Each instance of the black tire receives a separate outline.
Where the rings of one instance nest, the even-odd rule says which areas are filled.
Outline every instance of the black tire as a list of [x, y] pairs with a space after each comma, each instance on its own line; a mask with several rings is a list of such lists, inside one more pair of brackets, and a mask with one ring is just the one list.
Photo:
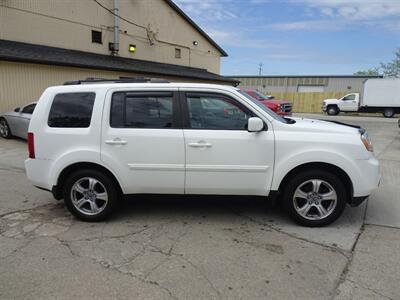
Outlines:
[[395, 113], [394, 109], [390, 108], [387, 108], [383, 110], [383, 113], [382, 113], [385, 118], [392, 118], [395, 114]]
[[[320, 227], [328, 225], [335, 221], [342, 213], [346, 205], [348, 195], [345, 186], [338, 176], [329, 172], [322, 170], [315, 169], [302, 172], [293, 176], [284, 188], [283, 201], [284, 208], [292, 219], [299, 224], [309, 227]], [[337, 198], [336, 201], [336, 206], [332, 207], [330, 214], [323, 218], [311, 220], [302, 216], [296, 209], [295, 205], [294, 194], [299, 187], [306, 182], [310, 180], [316, 180], [314, 179], [325, 181], [333, 188], [336, 193]], [[299, 201], [297, 197], [295, 201]], [[317, 211], [317, 207], [313, 209]], [[312, 200], [306, 200], [307, 202]]]
[[[64, 201], [68, 209], [74, 216], [83, 221], [94, 222], [102, 221], [108, 218], [115, 210], [120, 198], [120, 193], [114, 181], [108, 176], [97, 170], [91, 169], [83, 169], [70, 174], [66, 180], [63, 191]], [[73, 201], [72, 197], [79, 197], [75, 195], [83, 195], [83, 193], [76, 192], [73, 188], [76, 183], [81, 182], [81, 186], [85, 184], [85, 180], [89, 180], [91, 178], [98, 182], [93, 189], [93, 190], [97, 189], [97, 192], [102, 193], [104, 189], [107, 195], [107, 200], [104, 205], [104, 201], [100, 199], [90, 200], [86, 200], [86, 204], [81, 206], [81, 211], [77, 208]], [[83, 211], [91, 209], [93, 200], [98, 203], [95, 205], [102, 208], [98, 213], [90, 214], [82, 212]]]
[[338, 115], [340, 111], [338, 107], [336, 106], [328, 106], [327, 110], [327, 114], [330, 115]]
[[8, 139], [12, 138], [12, 135], [11, 130], [6, 119], [4, 118], [0, 118], [0, 136], [6, 139]]

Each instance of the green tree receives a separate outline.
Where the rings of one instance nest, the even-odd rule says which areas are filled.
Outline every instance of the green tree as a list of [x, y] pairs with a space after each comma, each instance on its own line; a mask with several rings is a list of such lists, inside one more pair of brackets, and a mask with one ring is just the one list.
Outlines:
[[354, 73], [354, 75], [363, 76], [369, 76], [380, 75], [379, 73], [379, 69], [377, 68], [372, 68], [365, 70], [361, 70]]
[[398, 48], [394, 54], [395, 55], [394, 59], [390, 62], [386, 63], [381, 63], [381, 68], [385, 77], [400, 77], [400, 48]]

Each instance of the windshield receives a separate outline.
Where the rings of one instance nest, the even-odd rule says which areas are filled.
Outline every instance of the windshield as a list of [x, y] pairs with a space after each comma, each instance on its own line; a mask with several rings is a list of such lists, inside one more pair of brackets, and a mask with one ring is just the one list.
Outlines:
[[278, 115], [274, 112], [261, 103], [257, 100], [245, 92], [239, 89], [237, 91], [242, 95], [246, 97], [246, 98], [250, 100], [265, 112], [267, 113], [275, 119], [283, 123], [290, 123], [288, 120], [290, 119], [286, 119]]

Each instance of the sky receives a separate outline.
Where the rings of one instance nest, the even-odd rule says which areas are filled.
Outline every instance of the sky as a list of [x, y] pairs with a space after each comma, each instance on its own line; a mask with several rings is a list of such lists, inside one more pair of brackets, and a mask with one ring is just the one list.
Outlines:
[[228, 53], [228, 57], [221, 59], [221, 75], [259, 75], [259, 63], [263, 64], [262, 75], [348, 75], [357, 71], [379, 66], [380, 62], [388, 62], [394, 57], [393, 53], [400, 47], [400, 0], [175, 0], [176, 4], [187, 14]]

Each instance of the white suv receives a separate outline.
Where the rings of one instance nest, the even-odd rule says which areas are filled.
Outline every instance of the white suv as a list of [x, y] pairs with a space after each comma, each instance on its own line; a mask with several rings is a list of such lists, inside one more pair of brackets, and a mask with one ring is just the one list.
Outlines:
[[379, 183], [379, 164], [372, 151], [372, 146], [365, 131], [359, 127], [331, 122], [297, 118], [281, 118], [257, 101], [234, 87], [206, 84], [172, 83], [121, 83], [109, 82], [90, 84], [76, 84], [51, 87], [45, 90], [38, 103], [30, 123], [28, 136], [29, 156], [25, 163], [27, 176], [37, 187], [51, 191], [56, 199], [63, 199], [70, 212], [80, 219], [88, 221], [99, 221], [109, 216], [122, 196], [130, 194], [194, 194], [267, 196], [282, 202], [289, 215], [298, 223], [308, 226], [321, 226], [331, 223], [340, 216], [346, 205], [356, 206], [369, 196]]

